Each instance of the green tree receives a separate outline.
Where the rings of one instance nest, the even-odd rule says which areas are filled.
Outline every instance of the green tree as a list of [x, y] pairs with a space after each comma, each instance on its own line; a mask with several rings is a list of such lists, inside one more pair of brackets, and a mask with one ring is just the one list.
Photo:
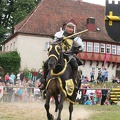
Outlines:
[[7, 33], [11, 33], [13, 26], [15, 25], [24, 19], [36, 6], [41, 0], [0, 0], [0, 42], [4, 41], [7, 36]]

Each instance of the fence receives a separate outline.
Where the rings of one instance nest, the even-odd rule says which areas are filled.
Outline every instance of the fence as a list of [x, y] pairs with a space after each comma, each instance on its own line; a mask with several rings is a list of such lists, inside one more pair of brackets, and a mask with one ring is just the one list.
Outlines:
[[[32, 99], [38, 100], [40, 99], [44, 99], [45, 97], [45, 91], [40, 91], [39, 88], [33, 87], [19, 87], [13, 86], [15, 87], [11, 86], [11, 87], [4, 86], [3, 91], [3, 97], [1, 97], [1, 101], [6, 102], [18, 102], [22, 101], [22, 102], [24, 101], [25, 102], [29, 101], [30, 103], [30, 99], [32, 102]], [[115, 103], [119, 103], [117, 102], [120, 101], [120, 88], [111, 88], [113, 89], [108, 88], [104, 89], [100, 88], [99, 89], [97, 88], [93, 89], [89, 88], [91, 89], [82, 88], [84, 89], [79, 89], [77, 94], [76, 101], [80, 103], [78, 104], [84, 104], [84, 102], [88, 100], [88, 96], [87, 95], [82, 93], [85, 89], [85, 91], [90, 90], [103, 90], [101, 91], [105, 90], [110, 91], [106, 94], [109, 95], [109, 100], [110, 100]], [[104, 96], [104, 94], [101, 95]]]

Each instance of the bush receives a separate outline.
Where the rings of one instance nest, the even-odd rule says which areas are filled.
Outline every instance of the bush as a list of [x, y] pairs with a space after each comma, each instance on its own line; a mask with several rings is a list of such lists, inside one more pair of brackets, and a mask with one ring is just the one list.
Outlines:
[[20, 56], [17, 51], [10, 51], [12, 52], [8, 52], [6, 53], [0, 54], [0, 65], [4, 70], [4, 76], [7, 72], [8, 73], [14, 72], [12, 73], [17, 74], [19, 72], [21, 59]]

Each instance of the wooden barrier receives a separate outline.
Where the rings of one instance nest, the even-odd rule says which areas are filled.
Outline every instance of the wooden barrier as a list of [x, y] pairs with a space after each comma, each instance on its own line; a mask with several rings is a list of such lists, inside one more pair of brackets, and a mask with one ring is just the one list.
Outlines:
[[120, 88], [112, 88], [110, 91], [110, 96], [111, 100], [115, 103], [119, 103], [117, 102], [120, 101]]

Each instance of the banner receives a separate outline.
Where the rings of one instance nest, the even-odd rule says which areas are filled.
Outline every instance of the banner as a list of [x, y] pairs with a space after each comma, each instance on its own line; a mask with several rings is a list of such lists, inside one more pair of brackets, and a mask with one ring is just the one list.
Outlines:
[[[105, 25], [108, 35], [114, 40], [118, 42], [120, 41], [120, 1], [114, 0], [115, 1], [112, 0], [112, 4], [110, 1], [111, 0], [106, 0], [106, 5], [105, 20]], [[117, 3], [114, 2], [117, 1]]]
[[3, 96], [3, 86], [0, 86], [0, 100]]
[[105, 56], [104, 65], [104, 69], [106, 65], [106, 63], [108, 60], [110, 56], [110, 54], [106, 54]]

